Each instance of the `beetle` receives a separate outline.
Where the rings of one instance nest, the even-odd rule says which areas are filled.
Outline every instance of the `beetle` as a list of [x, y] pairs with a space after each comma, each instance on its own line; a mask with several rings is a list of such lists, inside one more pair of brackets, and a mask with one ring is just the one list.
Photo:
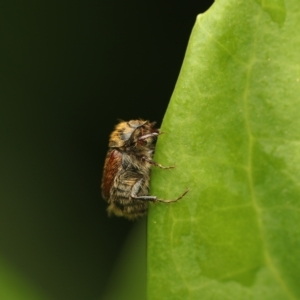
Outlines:
[[146, 214], [148, 209], [148, 202], [158, 202], [169, 203], [176, 202], [185, 196], [188, 191], [187, 189], [182, 195], [175, 199], [171, 200], [166, 200], [160, 199], [156, 196], [149, 195], [150, 170], [152, 165], [164, 169], [169, 169], [174, 167], [165, 167], [154, 161], [153, 158], [157, 138], [161, 133], [159, 129], [155, 127], [155, 123], [140, 119], [138, 120], [122, 121], [116, 125], [114, 130], [111, 134], [109, 140], [109, 149], [105, 161], [101, 187], [103, 197], [108, 203], [108, 215], [122, 216], [128, 219], [133, 220]]

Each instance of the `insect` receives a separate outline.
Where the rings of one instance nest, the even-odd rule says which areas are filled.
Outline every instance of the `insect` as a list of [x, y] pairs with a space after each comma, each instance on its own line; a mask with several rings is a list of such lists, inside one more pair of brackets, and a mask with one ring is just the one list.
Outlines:
[[148, 202], [162, 202], [167, 203], [176, 202], [185, 196], [187, 190], [178, 198], [171, 200], [166, 200], [160, 199], [156, 196], [149, 196], [149, 192], [150, 170], [152, 165], [164, 169], [174, 168], [172, 167], [165, 167], [152, 160], [154, 153], [157, 138], [161, 133], [158, 128], [155, 128], [155, 122], [151, 122], [139, 119], [141, 120], [131, 120], [127, 122], [123, 121], [115, 126], [115, 130], [111, 133], [109, 141], [109, 148], [105, 162], [101, 188], [103, 197], [108, 203], [108, 214], [111, 215], [121, 216], [133, 220], [146, 214], [148, 207]]

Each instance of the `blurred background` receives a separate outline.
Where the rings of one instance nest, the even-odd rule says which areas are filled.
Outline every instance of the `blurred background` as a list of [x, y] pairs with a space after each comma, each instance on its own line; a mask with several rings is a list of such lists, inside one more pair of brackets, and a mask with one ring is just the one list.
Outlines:
[[161, 123], [178, 76], [189, 37], [197, 15], [208, 9], [213, 1], [121, 1], [39, 1], [3, 0], [0, 6], [1, 53], [0, 86], [0, 300], [35, 299], [81, 300], [86, 299], [145, 299], [146, 277], [146, 219], [134, 223], [118, 218], [107, 218], [106, 204], [101, 197], [100, 184], [109, 135], [118, 119], [144, 118]]

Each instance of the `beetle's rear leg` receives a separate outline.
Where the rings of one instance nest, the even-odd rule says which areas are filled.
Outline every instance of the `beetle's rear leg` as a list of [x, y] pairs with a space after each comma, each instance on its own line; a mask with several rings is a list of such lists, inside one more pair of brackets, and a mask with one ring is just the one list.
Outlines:
[[176, 202], [183, 198], [187, 193], [189, 190], [187, 189], [182, 195], [175, 199], [170, 200], [166, 200], [157, 198], [157, 196], [143, 195], [139, 196], [137, 195], [141, 188], [143, 184], [143, 179], [139, 179], [133, 186], [131, 191], [131, 195], [130, 196], [132, 199], [141, 200], [152, 202], [156, 202], [169, 203]]
[[181, 199], [187, 194], [189, 190], [187, 189], [182, 195], [175, 199], [169, 200], [160, 199], [156, 198], [157, 199], [153, 202], [155, 202], [170, 203], [179, 201]]

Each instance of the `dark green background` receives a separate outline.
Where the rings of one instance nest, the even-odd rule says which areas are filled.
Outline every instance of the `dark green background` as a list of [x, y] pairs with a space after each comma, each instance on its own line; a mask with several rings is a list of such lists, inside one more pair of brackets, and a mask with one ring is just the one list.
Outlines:
[[11, 1], [1, 1], [0, 8], [1, 49], [0, 90], [0, 257], [54, 299], [100, 299], [108, 283], [114, 263], [133, 224], [123, 219], [106, 217], [106, 205], [101, 196], [99, 187], [109, 134], [118, 118], [126, 120], [140, 117], [161, 122], [177, 78], [180, 69], [188, 39], [197, 15], [207, 9], [212, 1], [51, 1]]

